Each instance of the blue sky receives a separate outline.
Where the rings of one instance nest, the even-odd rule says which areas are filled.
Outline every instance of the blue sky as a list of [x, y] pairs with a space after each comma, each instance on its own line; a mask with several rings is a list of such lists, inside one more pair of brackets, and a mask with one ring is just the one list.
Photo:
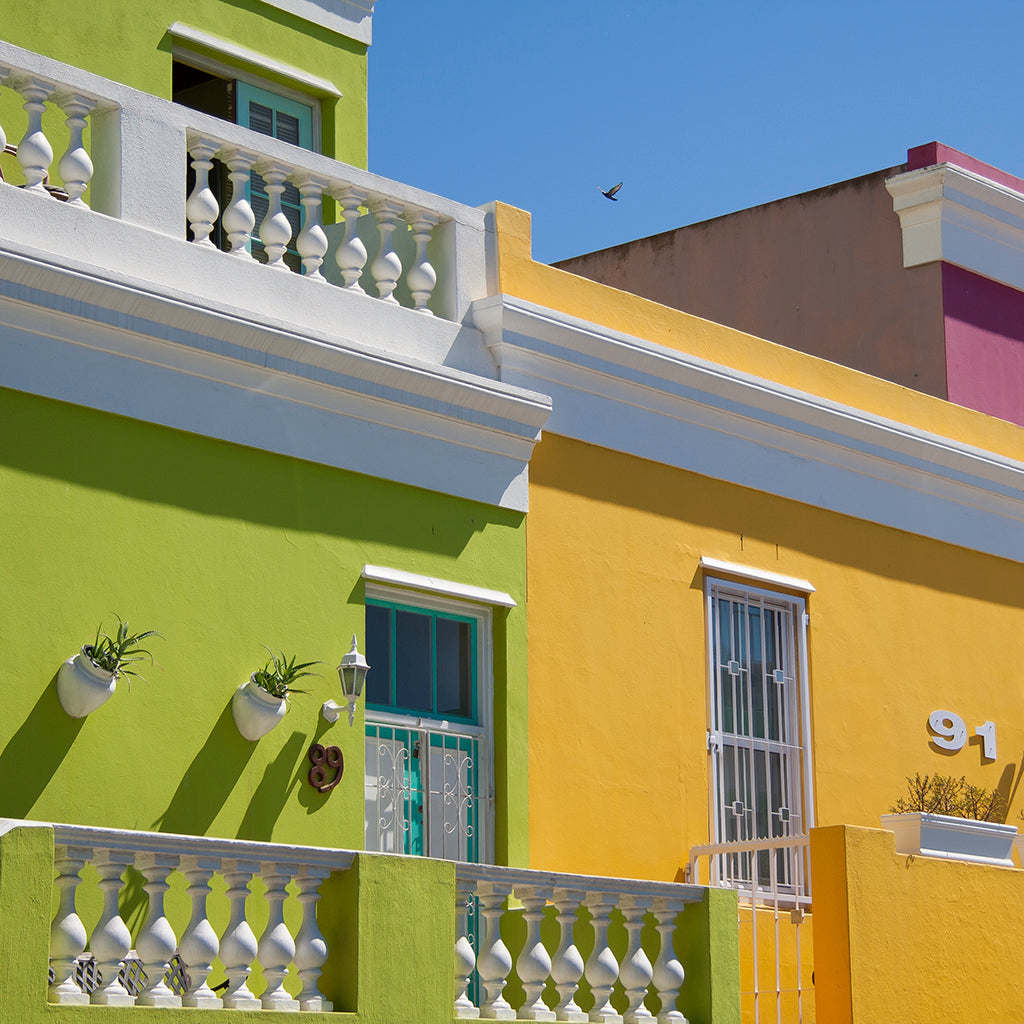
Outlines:
[[[548, 262], [691, 223], [901, 163], [908, 148], [935, 139], [1024, 177], [1024, 3], [980, 0], [971, 3], [853, 0], [843, 3], [649, 0], [377, 0], [369, 70], [370, 169], [474, 206], [498, 199], [532, 212], [534, 257]], [[624, 180], [619, 203], [606, 201], [598, 191]]]

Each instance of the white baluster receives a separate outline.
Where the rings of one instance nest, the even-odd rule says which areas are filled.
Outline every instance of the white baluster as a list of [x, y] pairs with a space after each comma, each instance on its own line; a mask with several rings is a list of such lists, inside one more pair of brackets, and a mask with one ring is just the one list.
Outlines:
[[164, 896], [169, 887], [166, 879], [178, 862], [177, 855], [141, 854], [136, 857], [136, 866], [145, 879], [144, 888], [150, 898], [147, 918], [136, 943], [136, 951], [144, 966], [146, 977], [145, 987], [137, 998], [137, 1005], [168, 1007], [181, 1007], [181, 997], [173, 993], [167, 985], [165, 979], [169, 964], [177, 948], [177, 939], [164, 911]]
[[584, 962], [574, 942], [574, 927], [578, 914], [578, 908], [586, 894], [580, 890], [559, 889], [554, 892], [553, 902], [558, 912], [557, 919], [560, 926], [560, 943], [554, 955], [551, 973], [559, 997], [555, 1011], [557, 1020], [581, 1024], [589, 1019], [576, 1003], [574, 997], [584, 973]]
[[193, 189], [186, 202], [186, 216], [192, 230], [194, 243], [209, 248], [216, 248], [209, 237], [219, 212], [219, 206], [212, 190], [209, 185], [209, 173], [212, 168], [212, 157], [217, 153], [219, 146], [216, 140], [199, 137], [190, 138], [189, 150], [195, 175], [195, 183]]
[[592, 926], [594, 930], [594, 947], [585, 967], [585, 975], [594, 998], [594, 1004], [589, 1016], [590, 1021], [606, 1024], [622, 1024], [624, 1018], [615, 1011], [610, 1002], [610, 994], [619, 972], [617, 961], [608, 944], [607, 935], [611, 910], [615, 906], [616, 896], [600, 893], [589, 893], [585, 902], [592, 915]]
[[434, 315], [427, 305], [437, 282], [437, 274], [427, 257], [427, 247], [433, 230], [439, 222], [439, 215], [415, 208], [406, 208], [405, 218], [411, 230], [415, 244], [415, 254], [412, 267], [405, 278], [412, 297], [416, 311], [429, 315]]
[[357, 234], [357, 224], [360, 216], [359, 209], [366, 201], [367, 195], [350, 185], [330, 190], [341, 207], [345, 226], [345, 233], [342, 241], [335, 254], [335, 260], [343, 279], [343, 288], [363, 293], [359, 280], [365, 266], [368, 256], [365, 246]]
[[516, 886], [516, 895], [523, 904], [527, 933], [523, 948], [516, 962], [517, 974], [523, 986], [525, 997], [523, 1006], [517, 1013], [517, 1019], [544, 1021], [554, 1021], [557, 1015], [546, 1006], [542, 998], [543, 989], [552, 969], [552, 960], [541, 940], [540, 929], [546, 904], [552, 893], [551, 889], [537, 886]]
[[302, 987], [298, 997], [300, 1011], [329, 1012], [333, 1011], [333, 1004], [319, 992], [319, 979], [328, 956], [328, 948], [317, 922], [316, 904], [320, 898], [320, 888], [323, 880], [329, 876], [329, 870], [303, 865], [296, 879], [299, 901], [303, 908], [302, 923], [296, 938], [295, 965]]
[[89, 208], [81, 197], [91, 180], [94, 170], [93, 164], [83, 144], [83, 134], [88, 114], [95, 106], [95, 101], [75, 93], [62, 92], [53, 96], [53, 101], [65, 112], [69, 138], [68, 147], [58, 164], [58, 171], [68, 196], [68, 206]]
[[185, 1006], [206, 1009], [222, 1008], [223, 1002], [208, 986], [207, 980], [219, 950], [219, 942], [207, 915], [207, 900], [210, 880], [215, 870], [220, 867], [220, 859], [189, 856], [182, 860], [182, 872], [188, 884], [187, 892], [193, 903], [191, 917], [179, 945], [179, 953], [189, 979], [189, 987], [181, 1002]]
[[[7, 143], [7, 138], [2, 123], [0, 123], [0, 153], [2, 153]], [[10, 68], [0, 64], [0, 85], [2, 85], [4, 81], [10, 74]]]
[[626, 952], [621, 961], [619, 974], [627, 999], [627, 1007], [623, 1016], [626, 1024], [639, 1024], [653, 1021], [653, 1016], [643, 1002], [653, 976], [653, 968], [642, 944], [643, 917], [651, 905], [651, 899], [637, 896], [623, 896], [618, 903], [624, 917], [628, 939]]
[[262, 868], [268, 906], [268, 923], [258, 943], [258, 957], [267, 986], [261, 1000], [262, 1008], [286, 1011], [299, 1011], [299, 1002], [291, 997], [284, 987], [284, 980], [287, 975], [287, 969], [295, 954], [296, 946], [288, 927], [284, 922], [283, 905], [287, 895], [286, 886], [290, 879], [286, 866], [273, 863], [264, 863]]
[[241, 1009], [261, 1009], [261, 1004], [247, 986], [247, 980], [251, 972], [251, 966], [258, 953], [258, 943], [246, 917], [246, 899], [249, 894], [248, 884], [259, 866], [257, 862], [234, 860], [224, 863], [223, 877], [228, 887], [227, 893], [230, 909], [230, 919], [220, 943], [220, 958], [229, 982], [228, 987], [223, 996], [224, 1008]]
[[229, 171], [228, 175], [232, 188], [230, 201], [221, 218], [222, 225], [230, 244], [229, 254], [246, 259], [252, 258], [248, 248], [251, 236], [255, 226], [255, 215], [246, 197], [247, 195], [251, 168], [258, 158], [257, 154], [238, 149], [231, 149], [222, 153], [222, 159]]
[[103, 895], [103, 906], [100, 918], [90, 937], [90, 949], [97, 961], [102, 984], [90, 994], [90, 1002], [94, 1004], [117, 1006], [133, 1006], [136, 1000], [123, 986], [118, 976], [119, 969], [131, 946], [131, 935], [118, 910], [118, 900], [125, 868], [133, 861], [132, 854], [122, 851], [96, 850], [95, 868], [99, 876], [99, 886]]
[[395, 229], [398, 216], [402, 213], [402, 207], [396, 203], [384, 198], [372, 201], [370, 208], [376, 218], [380, 239], [379, 251], [371, 264], [371, 272], [374, 278], [380, 299], [386, 302], [398, 304], [392, 293], [402, 272], [401, 260], [393, 249], [392, 234]]
[[475, 893], [475, 883], [457, 879], [456, 904], [456, 920], [457, 938], [455, 946], [455, 1017], [468, 1019], [480, 1017], [480, 1011], [470, 1000], [467, 993], [469, 981], [476, 964], [476, 957], [469, 936], [469, 909]]
[[45, 110], [45, 100], [52, 90], [50, 83], [31, 77], [25, 77], [16, 80], [10, 84], [26, 99], [23, 105], [28, 118], [26, 133], [18, 144], [17, 157], [26, 181], [26, 191], [44, 196], [49, 195], [42, 184], [53, 158], [53, 150], [42, 129], [42, 117]]
[[[80, 872], [91, 855], [91, 849], [56, 847], [55, 867], [58, 873], [56, 881], [60, 894], [58, 909], [51, 928], [50, 939], [50, 964], [55, 978], [48, 991], [48, 1002], [75, 1005], [89, 1004], [89, 998], [79, 987], [73, 978], [75, 960], [84, 951], [87, 940], [86, 930], [76, 911], [76, 890], [81, 881]], [[0, 68], [0, 80], [5, 69]]]
[[263, 161], [256, 165], [257, 172], [264, 178], [266, 191], [269, 198], [269, 205], [267, 214], [260, 226], [259, 235], [267, 254], [267, 266], [274, 269], [287, 271], [291, 269], [282, 260], [292, 235], [291, 226], [281, 207], [281, 196], [284, 190], [284, 181], [292, 171], [290, 167], [270, 161]]
[[516, 1018], [516, 1013], [504, 998], [502, 993], [512, 966], [512, 958], [501, 938], [500, 927], [504, 901], [511, 891], [512, 886], [483, 882], [478, 885], [477, 893], [481, 911], [485, 924], [485, 930], [477, 960], [477, 970], [484, 993], [480, 1013], [483, 1018], [510, 1020]]
[[676, 1007], [676, 1002], [685, 977], [685, 972], [680, 962], [675, 956], [673, 943], [676, 927], [676, 918], [685, 908], [683, 901], [664, 898], [655, 899], [652, 910], [656, 921], [656, 929], [660, 938], [660, 949], [653, 971], [653, 979], [661, 1004], [661, 1010], [658, 1015], [658, 1024], [687, 1024], [686, 1018]]
[[322, 227], [322, 194], [328, 183], [328, 179], [306, 172], [300, 172], [293, 180], [300, 193], [300, 200], [305, 212], [304, 225], [296, 240], [296, 248], [300, 256], [306, 277], [313, 280], [326, 281], [319, 270], [328, 249], [328, 239]]

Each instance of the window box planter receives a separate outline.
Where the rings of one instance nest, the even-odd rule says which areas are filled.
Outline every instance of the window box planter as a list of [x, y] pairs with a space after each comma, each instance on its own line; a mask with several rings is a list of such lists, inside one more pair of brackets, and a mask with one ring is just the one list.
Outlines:
[[256, 741], [271, 731], [283, 718], [287, 710], [287, 702], [285, 698], [278, 698], [259, 686], [251, 679], [237, 689], [232, 700], [232, 713], [236, 726], [243, 737], [252, 741]]
[[93, 663], [83, 647], [82, 651], [60, 665], [57, 676], [57, 694], [62, 707], [68, 715], [74, 718], [82, 718], [99, 708], [112, 696], [116, 689], [117, 675]]
[[923, 812], [881, 815], [882, 827], [894, 832], [896, 852], [1012, 867], [1011, 851], [1017, 832], [1016, 826]]

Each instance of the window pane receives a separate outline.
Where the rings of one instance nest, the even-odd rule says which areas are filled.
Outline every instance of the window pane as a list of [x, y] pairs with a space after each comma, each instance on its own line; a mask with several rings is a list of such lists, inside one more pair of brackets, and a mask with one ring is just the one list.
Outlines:
[[402, 709], [428, 712], [432, 711], [432, 687], [431, 616], [396, 609], [395, 617], [396, 677], [396, 705]]
[[466, 718], [472, 717], [472, 645], [471, 624], [438, 617], [436, 621], [437, 667], [436, 683], [437, 687], [436, 713], [455, 715]]
[[365, 682], [366, 703], [386, 706], [392, 704], [391, 689], [391, 617], [389, 609], [373, 605], [366, 605], [366, 657], [370, 667]]

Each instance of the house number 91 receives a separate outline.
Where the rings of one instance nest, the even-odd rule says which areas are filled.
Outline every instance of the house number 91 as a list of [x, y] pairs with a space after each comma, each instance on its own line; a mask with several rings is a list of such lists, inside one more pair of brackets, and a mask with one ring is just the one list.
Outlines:
[[[963, 719], [955, 713], [945, 710], [934, 710], [929, 716], [928, 723], [933, 735], [932, 740], [938, 746], [949, 751], [960, 751], [967, 741], [967, 728]], [[997, 756], [996, 749], [995, 723], [987, 720], [985, 723], [974, 728], [974, 734], [983, 738], [983, 757], [988, 760], [995, 760]]]

